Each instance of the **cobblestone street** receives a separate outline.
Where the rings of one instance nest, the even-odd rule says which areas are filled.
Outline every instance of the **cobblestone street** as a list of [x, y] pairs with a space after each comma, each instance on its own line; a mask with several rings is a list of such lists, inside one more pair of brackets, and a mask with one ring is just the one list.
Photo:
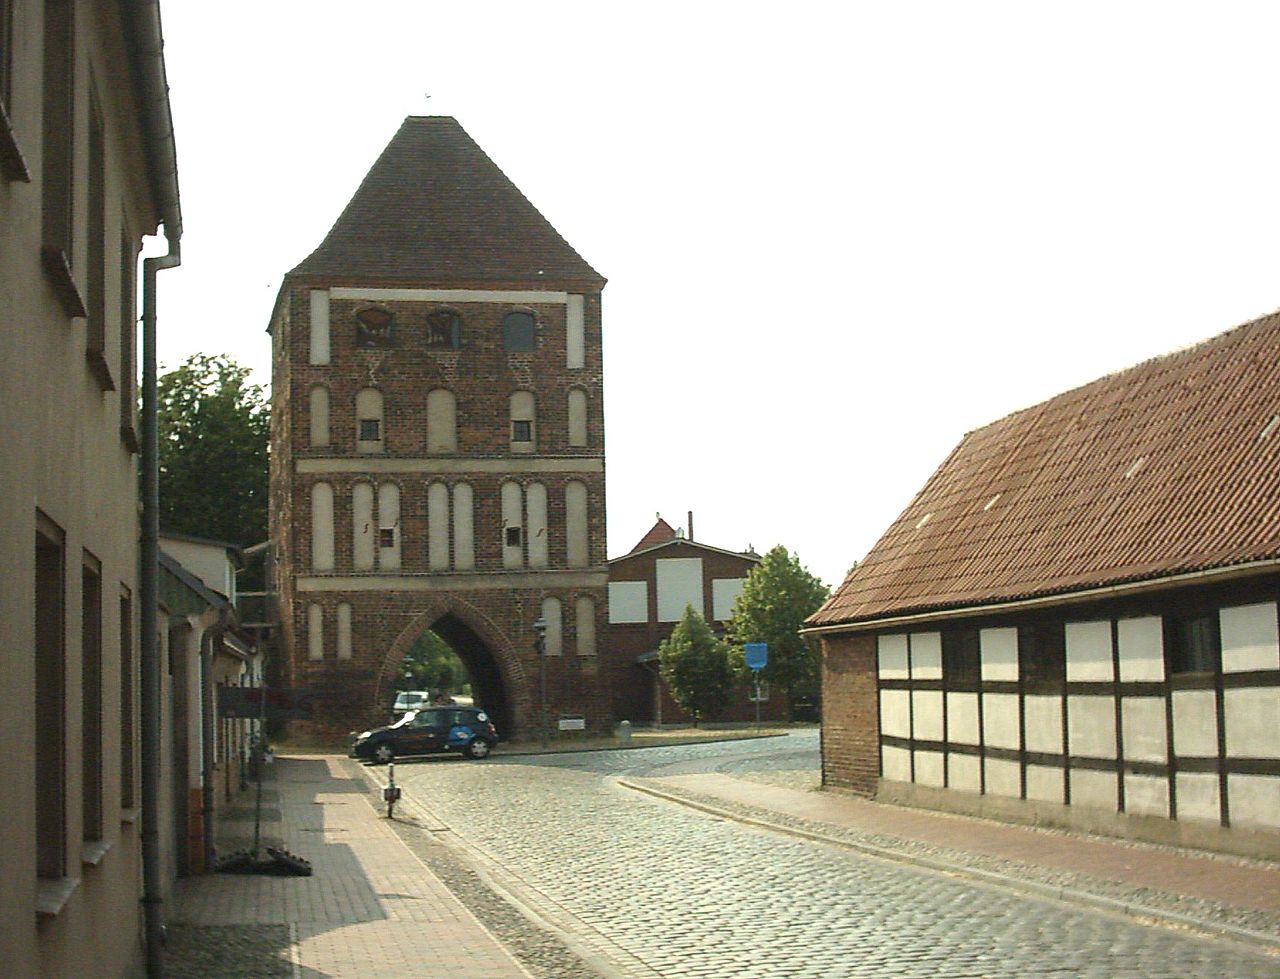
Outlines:
[[718, 772], [806, 787], [816, 784], [817, 732], [776, 739], [624, 752], [494, 758], [482, 764], [439, 758], [397, 766], [397, 777], [436, 839], [451, 836], [476, 859], [491, 883], [564, 938], [583, 961], [596, 963], [601, 972], [640, 976], [838, 977], [843, 976], [1274, 976], [1280, 963], [1261, 951], [1025, 895], [758, 829], [635, 792], [618, 784], [617, 776], [646, 777]]

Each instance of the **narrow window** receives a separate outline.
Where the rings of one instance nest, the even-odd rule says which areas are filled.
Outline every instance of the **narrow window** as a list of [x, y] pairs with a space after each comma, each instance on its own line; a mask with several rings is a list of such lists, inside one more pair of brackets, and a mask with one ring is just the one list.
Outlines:
[[136, 332], [135, 304], [136, 300], [136, 251], [127, 230], [127, 221], [122, 214], [121, 225], [122, 229], [119, 254], [120, 290], [120, 428], [122, 440], [131, 453], [137, 454], [140, 450], [135, 420], [136, 404], [136, 362], [135, 358]]
[[62, 878], [65, 874], [66, 802], [64, 592], [64, 537], [61, 529], [38, 513], [35, 541], [35, 649], [35, 743], [32, 747], [36, 788], [34, 815], [37, 873], [40, 878]]
[[309, 292], [309, 326], [310, 330], [309, 363], [313, 365], [328, 365], [331, 360], [330, 315], [330, 296], [328, 290], [314, 289]]
[[311, 552], [311, 563], [313, 571], [332, 571], [335, 567], [334, 538], [334, 499], [332, 485], [321, 481], [313, 486], [311, 492], [312, 517]]
[[102, 594], [100, 562], [92, 555], [85, 551], [82, 571], [81, 718], [82, 792], [82, 836], [87, 841], [97, 841], [103, 838], [102, 731]]
[[375, 563], [375, 545], [373, 505], [374, 501], [374, 489], [369, 483], [362, 482], [355, 484], [352, 490], [353, 567], [355, 571], [372, 571]]
[[381, 453], [384, 449], [383, 419], [384, 415], [384, 401], [382, 392], [374, 388], [365, 388], [358, 392], [356, 400], [357, 430], [357, 451], [361, 453]]
[[74, 0], [44, 0], [44, 102], [42, 168], [42, 261], [45, 271], [67, 317], [86, 317], [85, 306], [72, 274], [73, 209], [74, 79]]
[[528, 391], [515, 391], [510, 398], [511, 437], [510, 446], [511, 451], [517, 453], [530, 453], [535, 450], [536, 432], [536, 405], [533, 393]]
[[563, 633], [562, 610], [560, 599], [553, 597], [546, 597], [542, 603], [542, 617], [546, 624], [545, 647], [545, 655], [549, 657], [559, 657], [563, 655]]
[[468, 483], [459, 483], [453, 487], [453, 532], [454, 568], [459, 571], [475, 570], [476, 563], [474, 541], [474, 490]]
[[526, 489], [526, 524], [528, 540], [528, 560], [530, 568], [543, 569], [549, 566], [548, 501], [546, 486], [541, 483], [533, 481]]
[[461, 345], [461, 318], [457, 312], [448, 309], [434, 311], [426, 315], [425, 343], [428, 348], [458, 349]]
[[378, 560], [379, 568], [384, 571], [398, 572], [401, 567], [400, 520], [400, 487], [394, 483], [383, 483], [378, 488], [378, 503], [379, 549]]
[[427, 499], [428, 544], [428, 568], [432, 571], [446, 571], [449, 567], [449, 541], [450, 537], [449, 524], [449, 493], [447, 485], [438, 481], [428, 486]]
[[535, 319], [532, 313], [525, 312], [513, 312], [506, 315], [503, 322], [503, 341], [504, 349], [508, 352], [527, 352], [535, 350]]
[[119, 604], [120, 650], [120, 789], [121, 808], [128, 809], [136, 808], [135, 744], [136, 704], [135, 685], [138, 679], [135, 675], [133, 641], [133, 613], [131, 593], [127, 587], [122, 586]]
[[343, 602], [337, 606], [337, 658], [349, 660], [352, 656], [352, 608], [350, 604]]
[[1168, 618], [1165, 625], [1170, 674], [1201, 673], [1213, 673], [1218, 669], [1220, 658], [1220, 646], [1219, 617], [1215, 612], [1204, 614], [1195, 614]]
[[584, 297], [580, 295], [569, 295], [566, 307], [566, 366], [571, 369], [579, 369], [584, 367], [585, 359], [585, 338]]
[[517, 483], [508, 481], [501, 485], [501, 509], [503, 532], [503, 567], [507, 569], [515, 569], [523, 566], [524, 560], [522, 527], [523, 515], [523, 494], [521, 486]]
[[308, 609], [308, 659], [313, 660], [322, 660], [324, 656], [323, 615], [322, 607], [318, 604], [309, 604]]
[[107, 359], [105, 274], [106, 270], [106, 185], [105, 138], [100, 108], [95, 91], [91, 90], [89, 98], [87, 272], [87, 329], [86, 360], [94, 377], [103, 391], [114, 390], [115, 386]]
[[367, 307], [356, 312], [356, 346], [370, 348], [391, 347], [394, 341], [394, 316], [389, 310], [382, 307]]

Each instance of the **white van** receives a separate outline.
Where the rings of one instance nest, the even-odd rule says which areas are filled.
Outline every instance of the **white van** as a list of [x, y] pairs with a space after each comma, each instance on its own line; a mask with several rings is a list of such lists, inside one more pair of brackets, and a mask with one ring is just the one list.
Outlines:
[[422, 706], [427, 706], [430, 702], [430, 692], [425, 690], [417, 691], [402, 691], [397, 694], [393, 707], [393, 713], [398, 716], [408, 711], [417, 709]]

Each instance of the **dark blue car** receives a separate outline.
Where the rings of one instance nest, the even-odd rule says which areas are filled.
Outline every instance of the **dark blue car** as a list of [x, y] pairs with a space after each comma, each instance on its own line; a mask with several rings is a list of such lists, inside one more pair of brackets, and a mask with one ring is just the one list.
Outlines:
[[393, 724], [362, 732], [354, 737], [349, 753], [350, 757], [385, 764], [398, 757], [455, 751], [473, 759], [486, 758], [498, 740], [497, 731], [484, 710], [474, 707], [441, 706], [423, 708], [409, 712]]

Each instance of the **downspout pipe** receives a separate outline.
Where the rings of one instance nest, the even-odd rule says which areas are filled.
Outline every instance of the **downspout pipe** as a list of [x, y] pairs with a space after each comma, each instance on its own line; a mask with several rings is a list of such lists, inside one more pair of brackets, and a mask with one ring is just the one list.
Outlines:
[[159, 551], [158, 400], [156, 305], [157, 272], [180, 265], [180, 242], [172, 238], [168, 255], [144, 259], [143, 309], [142, 490], [143, 501], [140, 565], [141, 700], [142, 832], [143, 896], [147, 979], [163, 979], [163, 946], [162, 889], [159, 824], [162, 730], [161, 679], [164, 672], [160, 657], [158, 610]]
[[225, 608], [220, 610], [217, 622], [204, 633], [201, 651], [201, 719], [203, 868], [206, 873], [213, 872], [215, 855], [214, 796], [215, 742], [215, 699], [214, 666], [217, 649], [222, 645], [228, 624], [229, 610]]

